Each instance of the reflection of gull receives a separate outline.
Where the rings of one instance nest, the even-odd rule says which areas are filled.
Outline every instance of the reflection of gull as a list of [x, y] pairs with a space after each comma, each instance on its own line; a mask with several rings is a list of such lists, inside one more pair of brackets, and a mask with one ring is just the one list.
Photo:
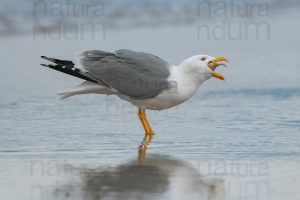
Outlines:
[[159, 199], [168, 200], [186, 199], [193, 200], [217, 200], [224, 199], [224, 184], [222, 179], [205, 179], [199, 174], [197, 170], [191, 167], [182, 161], [171, 158], [167, 156], [152, 155], [147, 158], [145, 156], [145, 151], [140, 151], [139, 159], [142, 158], [142, 164], [140, 161], [134, 161], [111, 168], [105, 169], [100, 168], [80, 169], [81, 175], [81, 180], [78, 185], [72, 184], [55, 189], [55, 196], [58, 198], [63, 196], [64, 199], [81, 200], [98, 200], [107, 199], [111, 200], [119, 199], [125, 200], [129, 199], [133, 200], [150, 199], [161, 200]]
[[54, 65], [42, 65], [80, 78], [86, 80], [80, 86], [68, 91], [61, 93], [64, 99], [74, 95], [91, 93], [106, 94], [112, 94], [116, 95], [122, 99], [130, 102], [139, 108], [138, 115], [145, 131], [146, 135], [155, 135], [146, 117], [145, 109], [157, 110], [168, 109], [184, 102], [192, 96], [203, 82], [212, 77], [216, 77], [224, 81], [224, 77], [215, 71], [216, 67], [223, 64], [220, 62], [229, 61], [223, 57], [216, 58], [205, 55], [199, 55], [193, 56], [185, 60], [178, 66], [171, 65], [158, 57], [148, 53], [125, 50], [119, 50], [114, 53], [96, 50], [88, 51], [82, 53], [76, 66], [72, 61], [60, 60], [41, 56], [54, 63]]

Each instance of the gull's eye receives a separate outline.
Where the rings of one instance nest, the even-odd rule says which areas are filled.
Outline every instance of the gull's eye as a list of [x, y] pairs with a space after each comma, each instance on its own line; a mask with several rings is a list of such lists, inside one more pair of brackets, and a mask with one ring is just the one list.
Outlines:
[[207, 58], [203, 57], [202, 56], [201, 61], [205, 61], [206, 59]]

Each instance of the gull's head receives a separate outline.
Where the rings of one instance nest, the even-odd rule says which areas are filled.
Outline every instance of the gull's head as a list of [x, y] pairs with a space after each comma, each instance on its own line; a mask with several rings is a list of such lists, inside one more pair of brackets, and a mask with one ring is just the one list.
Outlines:
[[228, 62], [229, 62], [227, 58], [223, 57], [214, 57], [206, 55], [195, 55], [183, 61], [182, 65], [190, 72], [192, 73], [196, 73], [205, 78], [206, 79], [213, 77], [217, 78], [221, 80], [225, 80], [225, 79], [222, 75], [215, 71], [218, 66], [224, 66], [226, 67], [225, 63]]

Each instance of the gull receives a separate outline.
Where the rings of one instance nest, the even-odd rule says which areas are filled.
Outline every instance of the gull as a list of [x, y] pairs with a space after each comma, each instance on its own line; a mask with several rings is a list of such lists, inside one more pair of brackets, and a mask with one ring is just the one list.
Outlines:
[[179, 65], [174, 65], [150, 53], [140, 52], [125, 49], [121, 49], [114, 52], [110, 52], [99, 50], [90, 50], [82, 53], [73, 61], [56, 59], [43, 56], [41, 57], [53, 63], [54, 64], [42, 64], [40, 65], [86, 80], [77, 87], [59, 93], [63, 98], [67, 98], [76, 95], [93, 93], [97, 94], [116, 95], [121, 99], [129, 102], [138, 108], [138, 116], [145, 131], [145, 137], [151, 137], [155, 134], [146, 116], [146, 110], [164, 110], [178, 105], [186, 101], [196, 93], [201, 84], [212, 77], [225, 80], [223, 76], [214, 70], [221, 65], [227, 66], [224, 64], [229, 60], [224, 57], [213, 57], [206, 55], [195, 55], [186, 59]]

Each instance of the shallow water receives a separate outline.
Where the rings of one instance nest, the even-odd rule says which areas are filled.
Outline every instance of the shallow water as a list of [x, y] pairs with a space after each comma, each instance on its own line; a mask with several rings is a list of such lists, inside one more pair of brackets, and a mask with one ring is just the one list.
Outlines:
[[[297, 59], [300, 41], [298, 36], [300, 31], [297, 21], [279, 19], [271, 21], [271, 40], [211, 41], [196, 40], [195, 26], [173, 27], [116, 31], [108, 31], [106, 40], [56, 40], [34, 38], [30, 35], [10, 38], [1, 38], [0, 111], [0, 199], [131, 199], [288, 199], [299, 199], [298, 189], [300, 182], [299, 160], [300, 156], [300, 80], [298, 76], [300, 69]], [[228, 69], [217, 69], [226, 77], [227, 81], [209, 80], [203, 85], [194, 97], [184, 104], [166, 111], [149, 111], [148, 116], [156, 134], [148, 149], [142, 164], [138, 161], [142, 155], [137, 152], [143, 137], [143, 131], [137, 116], [137, 110], [128, 103], [111, 96], [88, 95], [60, 101], [55, 93], [60, 90], [79, 84], [80, 80], [40, 67], [40, 54], [61, 58], [72, 58], [72, 52], [87, 49], [102, 49], [111, 50], [126, 48], [152, 52], [174, 63], [178, 63], [188, 56], [199, 53], [229, 57], [231, 62]], [[282, 35], [291, 36], [286, 40], [282, 40]]]

